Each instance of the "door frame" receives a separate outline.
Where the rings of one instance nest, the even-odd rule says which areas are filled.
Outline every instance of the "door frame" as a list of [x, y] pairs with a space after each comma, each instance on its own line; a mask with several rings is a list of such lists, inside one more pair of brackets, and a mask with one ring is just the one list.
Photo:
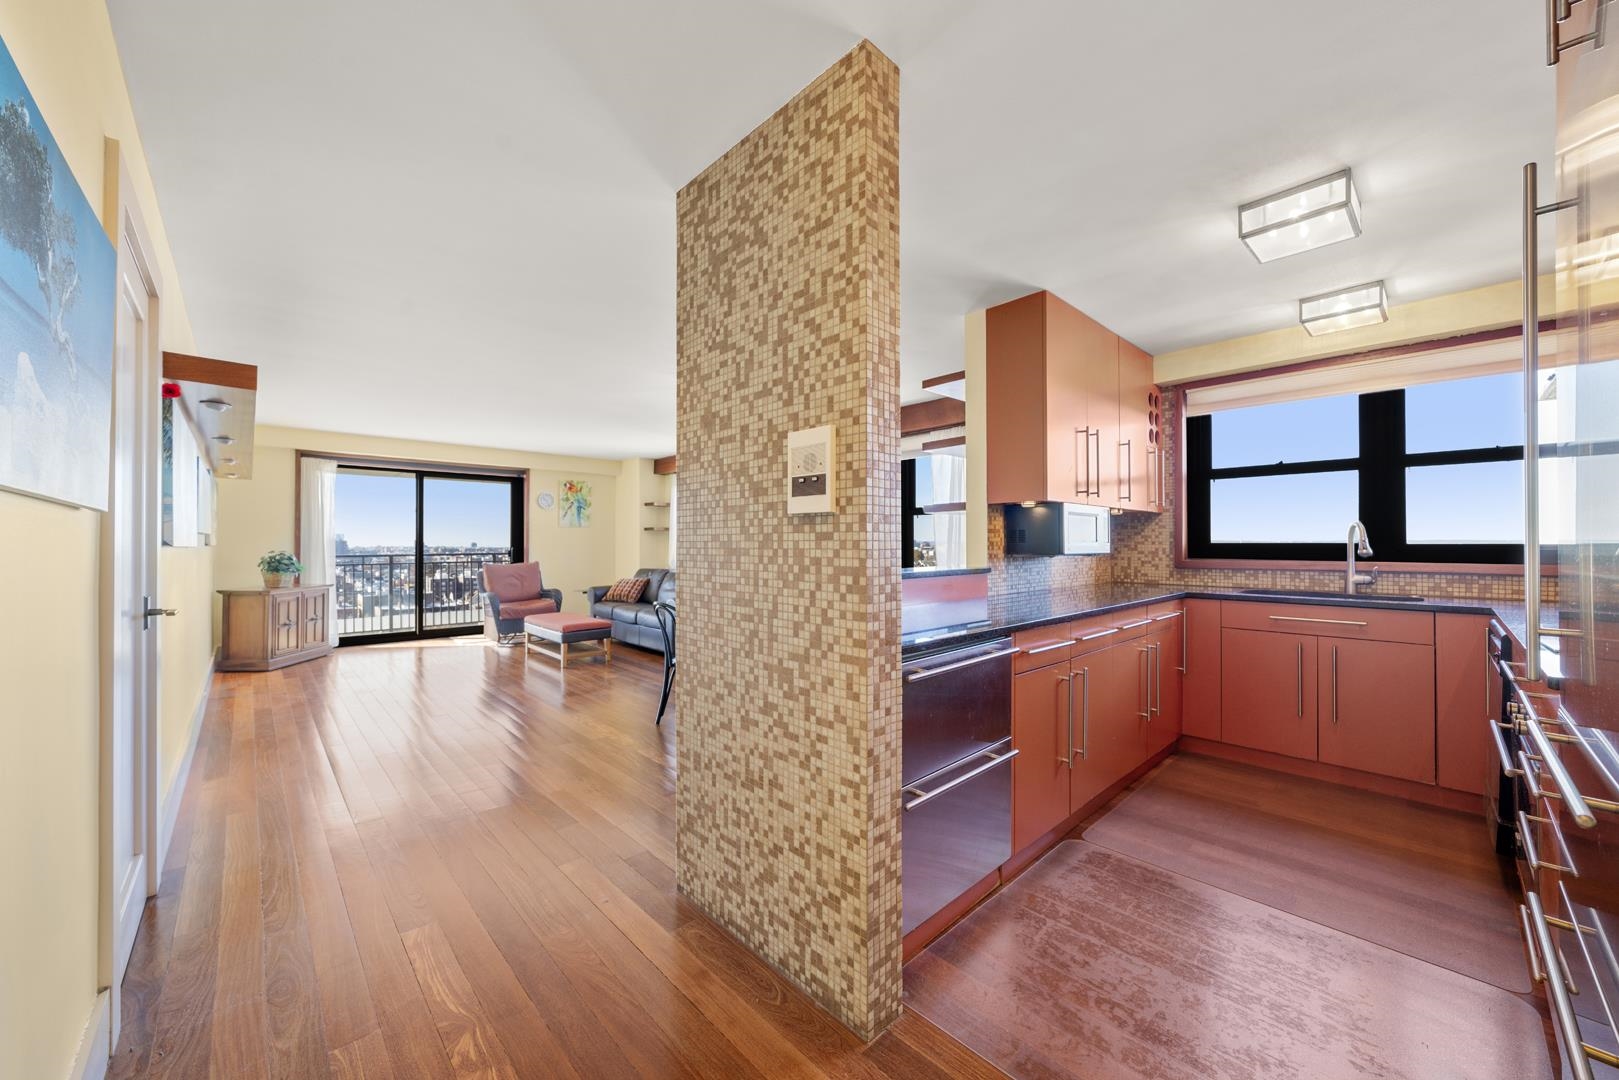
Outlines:
[[[110, 649], [111, 622], [119, 608], [108, 547], [104, 543], [100, 559], [100, 610], [103, 621], [99, 670], [103, 688], [100, 733], [98, 984], [109, 997], [109, 1053], [117, 1043], [121, 1020], [121, 986], [125, 957], [119, 957], [119, 928], [114, 907], [115, 874], [112, 834], [113, 815], [121, 810], [113, 784], [110, 744], [112, 729], [111, 694], [131, 693], [139, 805], [130, 829], [146, 859], [142, 903], [157, 892], [162, 878], [160, 835], [161, 778], [159, 734], [160, 648], [157, 634], [138, 633], [131, 663], [131, 686], [116, 686]], [[127, 242], [147, 291], [145, 368], [136, 372], [134, 496], [135, 521], [131, 534], [142, 592], [157, 597], [160, 514], [158, 384], [161, 377], [160, 297], [164, 288], [153, 255], [156, 249], [137, 203], [131, 176], [116, 139], [106, 138], [103, 220], [116, 252]], [[122, 509], [109, 504], [109, 515]]]

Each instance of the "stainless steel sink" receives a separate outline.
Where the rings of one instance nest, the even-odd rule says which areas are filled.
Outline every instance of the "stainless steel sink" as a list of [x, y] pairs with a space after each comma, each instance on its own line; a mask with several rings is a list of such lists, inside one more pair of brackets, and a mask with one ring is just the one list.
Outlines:
[[1257, 595], [1301, 598], [1380, 602], [1419, 603], [1426, 602], [1424, 597], [1409, 595], [1367, 594], [1348, 594], [1341, 592], [1280, 589], [1252, 588], [1240, 590], [1244, 595]]

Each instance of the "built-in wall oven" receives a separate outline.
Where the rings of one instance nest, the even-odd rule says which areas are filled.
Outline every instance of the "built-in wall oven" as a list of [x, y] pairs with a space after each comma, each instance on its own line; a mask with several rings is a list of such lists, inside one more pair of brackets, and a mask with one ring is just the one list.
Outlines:
[[1011, 854], [1011, 762], [1018, 752], [1011, 747], [1012, 640], [1005, 637], [921, 657], [903, 664], [902, 837], [903, 932], [908, 933], [997, 869]]

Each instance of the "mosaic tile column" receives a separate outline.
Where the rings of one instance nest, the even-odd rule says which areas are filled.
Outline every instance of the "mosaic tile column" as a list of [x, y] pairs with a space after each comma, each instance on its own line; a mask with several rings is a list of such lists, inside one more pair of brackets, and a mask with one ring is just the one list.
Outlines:
[[[678, 884], [689, 898], [856, 1033], [870, 1038], [900, 1012], [900, 763], [898, 68], [869, 42], [862, 42], [677, 194], [680, 676], [678, 682]], [[826, 424], [835, 426], [834, 513], [789, 516], [786, 503], [787, 433]]]

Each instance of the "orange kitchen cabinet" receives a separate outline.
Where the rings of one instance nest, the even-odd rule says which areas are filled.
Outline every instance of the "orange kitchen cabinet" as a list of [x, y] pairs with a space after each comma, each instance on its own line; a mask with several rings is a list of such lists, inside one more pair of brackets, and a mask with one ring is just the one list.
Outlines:
[[1070, 789], [1070, 812], [1076, 812], [1146, 760], [1146, 677], [1147, 651], [1144, 639], [1120, 644], [1072, 661], [1076, 698], [1076, 737], [1077, 749]]
[[1435, 616], [1436, 781], [1442, 787], [1483, 795], [1486, 777], [1496, 758], [1487, 723], [1499, 720], [1501, 683], [1488, 655], [1487, 640], [1492, 620], [1488, 616], [1439, 614]]
[[1183, 677], [1182, 673], [1184, 610], [1155, 614], [1152, 633], [1147, 638], [1153, 650], [1150, 660], [1150, 717], [1146, 729], [1146, 753], [1148, 758], [1174, 744], [1182, 733]]
[[1211, 740], [1222, 739], [1221, 716], [1221, 600], [1189, 599], [1185, 601], [1182, 691], [1182, 729], [1184, 734]]
[[1076, 704], [1070, 696], [1070, 674], [1067, 662], [1020, 673], [1013, 677], [1012, 740], [1018, 755], [1012, 762], [1013, 807], [1012, 830], [1012, 851], [1017, 853], [1055, 827], [1069, 814], [1070, 772], [1068, 761], [1071, 708]]
[[[1435, 781], [1435, 687], [1434, 648], [1428, 645], [1322, 637], [1317, 641], [1318, 703], [1317, 759], [1323, 763], [1429, 784]], [[1485, 732], [1481, 719], [1475, 724], [1479, 732]]]
[[1317, 755], [1317, 649], [1315, 639], [1301, 635], [1226, 627], [1221, 634], [1221, 741], [1260, 750], [1313, 760]]
[[1157, 452], [1156, 429], [1152, 419], [1157, 392], [1153, 379], [1153, 361], [1151, 355], [1120, 338], [1117, 353], [1117, 450], [1119, 454], [1117, 501], [1111, 504], [1127, 509], [1158, 511], [1161, 507], [1159, 456]]

